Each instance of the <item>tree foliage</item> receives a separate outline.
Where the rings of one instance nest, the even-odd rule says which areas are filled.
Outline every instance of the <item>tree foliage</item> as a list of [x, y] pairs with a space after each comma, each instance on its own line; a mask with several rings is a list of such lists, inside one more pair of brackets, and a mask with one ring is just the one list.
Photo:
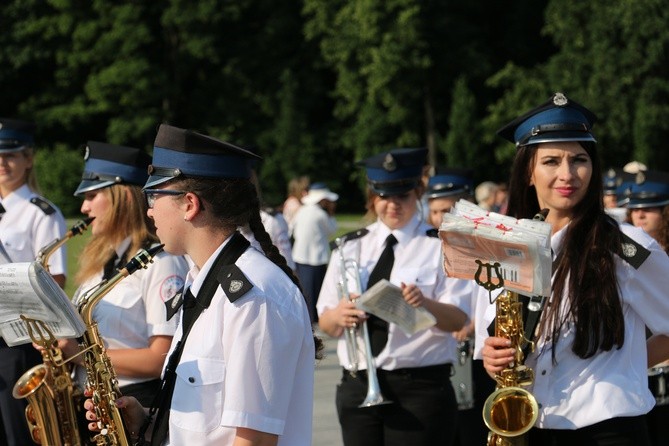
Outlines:
[[[499, 126], [560, 90], [594, 110], [600, 118], [595, 131], [606, 165], [619, 166], [634, 158], [669, 171], [669, 156], [659, 149], [669, 133], [668, 11], [659, 0], [567, 2], [556, 0], [482, 0], [478, 2], [446, 2], [435, 0], [304, 0], [300, 2], [275, 2], [267, 0], [151, 0], [6, 0], [0, 20], [0, 80], [5, 90], [0, 115], [35, 120], [38, 126], [39, 163], [66, 164], [81, 155], [75, 149], [90, 139], [139, 147], [150, 151], [159, 122], [195, 129], [244, 146], [254, 146], [265, 159], [259, 168], [264, 200], [273, 206], [283, 200], [288, 179], [306, 174], [340, 192], [340, 210], [359, 210], [363, 201], [361, 173], [355, 162], [373, 153], [395, 147], [427, 146], [434, 164], [475, 168], [475, 180], [505, 180], [515, 148], [494, 135]], [[79, 209], [65, 181], [51, 183], [45, 178], [57, 204], [68, 209]], [[76, 166], [58, 174], [79, 176]]]

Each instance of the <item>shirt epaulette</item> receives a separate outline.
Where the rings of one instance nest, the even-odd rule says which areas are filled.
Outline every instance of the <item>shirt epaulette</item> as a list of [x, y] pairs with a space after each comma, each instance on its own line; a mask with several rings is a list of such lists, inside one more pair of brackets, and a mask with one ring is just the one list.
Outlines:
[[434, 228], [431, 229], [429, 229], [425, 232], [426, 236], [434, 238], [439, 238], [438, 229]]
[[253, 288], [252, 283], [236, 265], [232, 264], [233, 265], [224, 265], [219, 271], [217, 278], [223, 290], [231, 303], [233, 303]]
[[262, 209], [269, 215], [273, 217], [274, 217], [280, 212], [274, 208], [270, 207], [266, 207]]
[[40, 197], [32, 197], [30, 200], [31, 203], [39, 207], [46, 215], [50, 215], [55, 213], [56, 211], [55, 207], [45, 200]]
[[642, 246], [630, 237], [627, 235], [621, 232], [622, 238], [620, 257], [636, 269], [638, 269], [650, 255], [650, 251]]
[[[369, 230], [366, 228], [361, 228], [342, 235], [337, 238], [341, 239], [343, 243], [360, 238], [368, 234]], [[329, 245], [331, 250], [336, 250], [337, 246], [336, 240], [332, 240]]]

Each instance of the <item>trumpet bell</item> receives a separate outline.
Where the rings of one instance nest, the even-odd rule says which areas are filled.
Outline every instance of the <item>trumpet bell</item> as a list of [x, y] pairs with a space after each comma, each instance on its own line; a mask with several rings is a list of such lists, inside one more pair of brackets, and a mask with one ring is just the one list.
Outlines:
[[484, 422], [491, 431], [496, 434], [505, 437], [515, 437], [523, 434], [530, 430], [536, 421], [538, 414], [538, 405], [533, 395], [525, 389], [518, 387], [507, 387], [498, 389], [489, 396], [485, 402], [483, 409], [483, 414]]

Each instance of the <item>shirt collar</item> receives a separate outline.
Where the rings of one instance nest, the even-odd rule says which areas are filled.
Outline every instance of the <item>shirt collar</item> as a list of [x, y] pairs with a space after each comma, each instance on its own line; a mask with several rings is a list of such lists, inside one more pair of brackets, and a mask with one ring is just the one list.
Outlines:
[[398, 241], [398, 244], [402, 244], [406, 243], [412, 239], [416, 233], [417, 228], [422, 224], [416, 213], [414, 214], [408, 223], [404, 227], [392, 230], [379, 219], [377, 221], [379, 226], [378, 239], [381, 245], [385, 244], [386, 237], [392, 233]]
[[9, 194], [0, 200], [6, 210], [10, 210], [14, 204], [17, 204], [22, 201], [29, 200], [33, 193], [27, 184], [25, 184], [20, 187]]
[[232, 237], [232, 235], [225, 240], [207, 260], [201, 269], [194, 264], [187, 274], [185, 281], [184, 291], [190, 288], [193, 295], [196, 296], [203, 284], [204, 280], [216, 259], [224, 247], [228, 244]]

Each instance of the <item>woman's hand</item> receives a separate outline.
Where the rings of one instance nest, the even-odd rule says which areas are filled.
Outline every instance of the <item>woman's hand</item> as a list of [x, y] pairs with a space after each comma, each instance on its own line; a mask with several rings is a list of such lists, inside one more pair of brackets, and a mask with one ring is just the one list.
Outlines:
[[[320, 327], [324, 332], [333, 337], [338, 337], [342, 335], [345, 329], [355, 327], [368, 318], [365, 312], [357, 308], [351, 300], [347, 299], [340, 299], [336, 307], [326, 310], [320, 315], [318, 323]], [[357, 295], [351, 295], [351, 299], [357, 298]]]
[[[62, 351], [65, 358], [71, 358], [80, 352], [80, 348], [78, 342], [74, 339], [58, 339], [58, 348]], [[83, 365], [83, 355], [80, 355], [71, 360], [71, 363], [79, 365]]]
[[484, 367], [489, 375], [493, 376], [505, 369], [515, 359], [515, 349], [511, 348], [511, 341], [505, 338], [497, 337], [489, 337], [485, 339], [483, 348], [481, 352], [482, 354]]
[[[139, 432], [146, 417], [146, 411], [136, 398], [128, 396], [119, 397], [115, 402], [116, 406], [120, 409], [124, 419], [126, 427], [133, 437]], [[95, 406], [92, 399], [86, 399], [83, 406], [86, 410], [85, 417], [88, 422], [88, 428], [90, 431], [97, 432], [101, 430], [95, 410]], [[87, 392], [86, 396], [90, 396]]]
[[424, 302], [425, 298], [421, 291], [419, 287], [414, 284], [407, 285], [402, 281], [401, 286], [402, 294], [406, 302], [410, 305], [415, 308], [422, 306]]

